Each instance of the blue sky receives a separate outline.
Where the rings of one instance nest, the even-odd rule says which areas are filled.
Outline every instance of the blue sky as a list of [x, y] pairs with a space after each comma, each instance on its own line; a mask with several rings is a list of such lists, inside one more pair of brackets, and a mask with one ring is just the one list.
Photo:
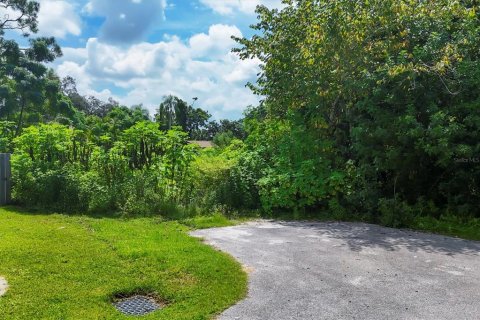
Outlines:
[[230, 52], [235, 43], [229, 38], [233, 35], [250, 37], [252, 33], [249, 26], [256, 21], [255, 6], [261, 4], [271, 7], [279, 7], [281, 0], [89, 0], [39, 0], [41, 7], [39, 17], [40, 35], [54, 35], [63, 47], [64, 56], [51, 65], [62, 78], [69, 75], [77, 80], [78, 89], [82, 94], [93, 95], [105, 100], [110, 96], [126, 105], [142, 104], [153, 113], [165, 94], [174, 94], [191, 103], [193, 97], [199, 97], [196, 105], [208, 110], [216, 118], [239, 118], [246, 106], [257, 103], [259, 98], [253, 95], [244, 85], [249, 81], [255, 81], [258, 70], [258, 60], [243, 61]]

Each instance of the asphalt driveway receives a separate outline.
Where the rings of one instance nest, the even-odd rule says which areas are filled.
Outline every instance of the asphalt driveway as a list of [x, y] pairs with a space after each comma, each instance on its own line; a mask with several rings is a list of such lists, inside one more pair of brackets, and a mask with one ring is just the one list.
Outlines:
[[393, 319], [472, 320], [480, 319], [480, 242], [475, 242], [405, 230], [390, 229], [368, 224], [347, 223], [275, 222], [259, 221], [233, 227], [200, 230], [192, 233], [223, 251], [228, 252], [242, 263], [250, 276], [248, 297], [222, 314], [219, 319], [224, 320], [243, 319], [247, 320], [374, 319], [389, 320]]

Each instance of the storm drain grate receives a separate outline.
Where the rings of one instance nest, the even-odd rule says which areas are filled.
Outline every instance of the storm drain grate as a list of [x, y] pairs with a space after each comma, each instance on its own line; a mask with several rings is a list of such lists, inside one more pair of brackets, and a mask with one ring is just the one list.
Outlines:
[[145, 315], [149, 313], [153, 312], [163, 307], [157, 303], [154, 299], [146, 296], [141, 296], [137, 295], [131, 297], [120, 300], [113, 303], [114, 306], [121, 312], [126, 315], [139, 316]]

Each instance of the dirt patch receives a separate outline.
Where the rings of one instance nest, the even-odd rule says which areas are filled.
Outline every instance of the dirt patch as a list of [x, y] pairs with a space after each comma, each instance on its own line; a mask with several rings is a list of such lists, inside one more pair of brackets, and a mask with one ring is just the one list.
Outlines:
[[254, 272], [256, 270], [253, 267], [245, 265], [242, 266], [244, 272], [247, 272], [245, 273], [250, 274]]

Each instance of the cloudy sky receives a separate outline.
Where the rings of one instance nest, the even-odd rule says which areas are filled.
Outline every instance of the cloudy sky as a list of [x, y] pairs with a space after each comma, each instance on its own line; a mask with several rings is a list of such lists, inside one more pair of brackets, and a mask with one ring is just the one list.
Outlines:
[[235, 44], [231, 39], [231, 35], [248, 37], [252, 35], [249, 25], [256, 22], [254, 10], [257, 4], [263, 4], [269, 7], [278, 7], [281, 0], [40, 0], [39, 35], [54, 35], [63, 47], [64, 56], [52, 65], [61, 77], [69, 75], [77, 79], [79, 91], [83, 94], [94, 95], [105, 100], [111, 96], [125, 105], [142, 104], [153, 112], [165, 94], [174, 94], [191, 103], [193, 97], [199, 98], [196, 105], [208, 110], [216, 118], [239, 118], [246, 106], [257, 103], [258, 99], [244, 85], [249, 81], [254, 81], [258, 70], [257, 61], [242, 61], [230, 51]]

